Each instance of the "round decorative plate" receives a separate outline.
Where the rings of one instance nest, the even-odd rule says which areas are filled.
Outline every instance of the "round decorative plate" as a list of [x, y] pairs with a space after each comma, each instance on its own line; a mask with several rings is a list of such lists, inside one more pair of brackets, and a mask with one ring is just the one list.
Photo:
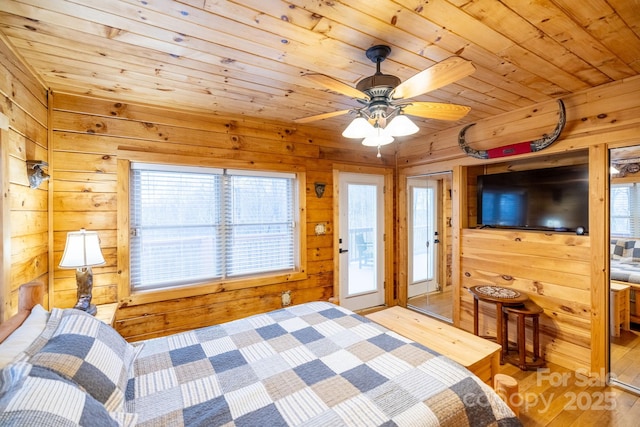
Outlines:
[[476, 287], [476, 291], [483, 294], [491, 297], [507, 299], [517, 298], [521, 295], [519, 292], [512, 289], [496, 286], [492, 286], [488, 285], [486, 286], [480, 286]]

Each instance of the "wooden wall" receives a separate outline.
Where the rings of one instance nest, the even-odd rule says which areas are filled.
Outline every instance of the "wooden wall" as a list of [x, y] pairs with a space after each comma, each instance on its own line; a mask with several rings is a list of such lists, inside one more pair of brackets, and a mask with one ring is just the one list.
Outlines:
[[[4, 42], [0, 39], [0, 113], [9, 118], [9, 130], [0, 130], [0, 183], [2, 187], [2, 198], [0, 202], [1, 235], [0, 251], [2, 262], [0, 266], [1, 277], [0, 296], [0, 321], [4, 320], [17, 311], [17, 289], [21, 284], [35, 280], [43, 282], [48, 289], [49, 250], [48, 182], [44, 182], [37, 190], [29, 188], [26, 160], [41, 160], [48, 161], [48, 116], [47, 93], [44, 88], [22, 64]], [[49, 302], [45, 291], [45, 305]]]
[[[543, 352], [548, 360], [572, 369], [582, 368], [597, 373], [607, 365], [608, 350], [607, 315], [608, 287], [607, 272], [608, 175], [607, 148], [636, 144], [640, 141], [640, 78], [633, 78], [592, 89], [563, 98], [567, 112], [567, 124], [559, 140], [541, 152], [493, 160], [479, 160], [464, 155], [457, 142], [459, 128], [400, 144], [398, 155], [399, 175], [454, 170], [454, 257], [454, 266], [459, 265], [454, 275], [456, 297], [454, 311], [455, 323], [466, 330], [473, 330], [473, 300], [467, 290], [470, 286], [491, 283], [512, 287], [526, 293], [546, 310], [541, 322]], [[478, 174], [482, 173], [553, 166], [588, 161], [590, 165], [590, 232], [588, 236], [556, 233], [475, 229], [475, 181]], [[551, 101], [479, 122], [467, 132], [467, 140], [474, 149], [486, 149], [534, 139], [553, 130], [557, 117], [557, 102]], [[481, 307], [481, 331], [495, 333], [495, 310], [490, 306]]]
[[[83, 227], [98, 231], [107, 265], [94, 268], [94, 300], [97, 304], [120, 301], [122, 307], [117, 311], [116, 328], [127, 339], [136, 340], [221, 322], [281, 307], [281, 292], [290, 289], [293, 304], [313, 300], [326, 300], [333, 295], [333, 162], [383, 166], [394, 161], [393, 152], [383, 153], [382, 159], [376, 159], [376, 150], [345, 142], [343, 138], [307, 127], [297, 127], [240, 117], [232, 118], [201, 116], [162, 109], [112, 102], [54, 93], [52, 114], [53, 216], [54, 257], [56, 266], [61, 256], [67, 232]], [[117, 158], [124, 146], [128, 150], [142, 150], [151, 157], [156, 153], [185, 157], [251, 163], [259, 162], [301, 167], [306, 171], [307, 242], [308, 279], [238, 290], [224, 290], [198, 297], [180, 298], [140, 305], [128, 305], [118, 293], [117, 212]], [[75, 301], [75, 280], [73, 270], [54, 269], [55, 306], [71, 307]], [[324, 197], [317, 199], [313, 182], [326, 182]], [[327, 234], [315, 236], [314, 229], [317, 223], [328, 224]]]
[[[554, 234], [475, 230], [469, 218], [473, 209], [467, 181], [476, 166], [510, 167], [510, 160], [481, 161], [464, 156], [457, 144], [457, 128], [399, 143], [395, 160], [390, 151], [383, 152], [382, 162], [375, 158], [375, 150], [345, 145], [343, 138], [309, 127], [298, 127], [249, 119], [200, 116], [158, 108], [58, 94], [47, 104], [47, 92], [0, 42], [0, 74], [1, 112], [10, 118], [11, 128], [0, 133], [3, 196], [2, 203], [2, 317], [12, 311], [17, 286], [31, 280], [53, 281], [49, 293], [51, 306], [68, 307], [76, 301], [74, 271], [57, 269], [67, 232], [83, 227], [99, 231], [107, 265], [95, 269], [95, 300], [98, 304], [118, 301], [117, 206], [116, 164], [119, 146], [172, 153], [252, 162], [258, 160], [304, 166], [307, 174], [307, 252], [309, 279], [294, 283], [284, 283], [123, 308], [117, 314], [117, 328], [127, 339], [141, 339], [228, 320], [280, 307], [280, 292], [291, 289], [294, 303], [331, 297], [333, 289], [333, 219], [332, 166], [334, 162], [385, 166], [397, 163], [400, 174], [408, 175], [453, 170], [453, 279], [456, 295], [455, 322], [465, 329], [470, 329], [470, 299], [464, 288], [485, 280], [519, 288], [545, 307], [543, 346], [547, 359], [571, 368], [586, 367], [593, 371], [606, 365], [607, 244], [606, 235], [607, 148], [638, 143], [640, 132], [640, 77], [620, 81], [566, 97], [567, 125], [559, 141], [543, 151], [518, 157], [550, 165], [567, 155], [588, 150], [591, 169], [590, 235], [585, 237]], [[536, 138], [554, 128], [558, 106], [552, 101], [481, 121], [466, 134], [473, 147], [483, 149]], [[24, 159], [48, 159], [53, 180], [37, 190], [28, 189]], [[324, 198], [317, 199], [312, 186], [315, 181], [327, 182]], [[328, 234], [316, 237], [312, 232], [317, 222], [328, 223]], [[545, 268], [529, 268], [532, 258]], [[519, 262], [505, 262], [507, 256]]]

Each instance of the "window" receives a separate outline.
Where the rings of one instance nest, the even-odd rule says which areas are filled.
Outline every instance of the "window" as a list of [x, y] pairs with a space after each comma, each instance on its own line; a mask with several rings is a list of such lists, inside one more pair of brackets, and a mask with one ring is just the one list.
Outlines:
[[283, 272], [296, 272], [300, 267], [298, 223], [298, 182], [294, 173], [265, 172], [131, 163], [129, 200], [130, 222], [130, 282], [133, 291], [154, 290], [190, 284], [236, 279]]
[[615, 184], [611, 185], [611, 228], [610, 232], [612, 236], [627, 237], [636, 237], [640, 236], [640, 213], [638, 208], [640, 207], [640, 186], [634, 182], [630, 184]]

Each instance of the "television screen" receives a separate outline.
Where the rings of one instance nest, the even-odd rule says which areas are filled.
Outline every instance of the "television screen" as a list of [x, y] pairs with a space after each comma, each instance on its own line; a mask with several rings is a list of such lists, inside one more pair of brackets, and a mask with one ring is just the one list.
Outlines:
[[478, 176], [478, 214], [477, 221], [480, 226], [562, 231], [575, 231], [579, 226], [588, 229], [589, 193], [588, 164], [576, 165]]

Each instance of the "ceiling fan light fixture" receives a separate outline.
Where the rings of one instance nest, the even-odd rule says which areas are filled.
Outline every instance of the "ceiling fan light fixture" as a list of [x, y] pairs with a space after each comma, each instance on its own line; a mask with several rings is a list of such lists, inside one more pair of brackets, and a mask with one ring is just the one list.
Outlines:
[[366, 138], [361, 143], [365, 146], [377, 147], [390, 144], [394, 141], [394, 137], [384, 134], [386, 135], [374, 136], [370, 136]]
[[475, 68], [471, 62], [457, 56], [450, 57], [421, 71], [403, 82], [396, 76], [381, 73], [381, 63], [391, 54], [391, 47], [384, 45], [375, 45], [367, 49], [366, 57], [376, 64], [376, 73], [359, 80], [354, 87], [330, 76], [314, 73], [304, 74], [307, 78], [334, 92], [348, 96], [358, 101], [362, 105], [353, 109], [320, 114], [295, 120], [298, 124], [330, 118], [354, 112], [357, 116], [342, 133], [342, 137], [362, 139], [362, 145], [378, 147], [378, 157], [380, 157], [379, 147], [394, 142], [394, 138], [418, 133], [419, 127], [406, 115], [439, 120], [459, 120], [469, 112], [470, 107], [447, 103], [420, 101], [411, 101], [410, 99], [452, 83], [468, 76], [474, 72]]
[[374, 128], [374, 132], [365, 138], [361, 143], [365, 146], [369, 146], [378, 147], [392, 143], [394, 139], [386, 130], [376, 125]]
[[385, 129], [390, 136], [396, 137], [405, 136], [414, 134], [419, 131], [418, 126], [405, 115], [402, 113], [400, 113], [394, 117]]
[[374, 129], [373, 124], [369, 123], [367, 119], [360, 115], [361, 116], [356, 117], [343, 132], [342, 135], [347, 138], [365, 138], [374, 133]]

